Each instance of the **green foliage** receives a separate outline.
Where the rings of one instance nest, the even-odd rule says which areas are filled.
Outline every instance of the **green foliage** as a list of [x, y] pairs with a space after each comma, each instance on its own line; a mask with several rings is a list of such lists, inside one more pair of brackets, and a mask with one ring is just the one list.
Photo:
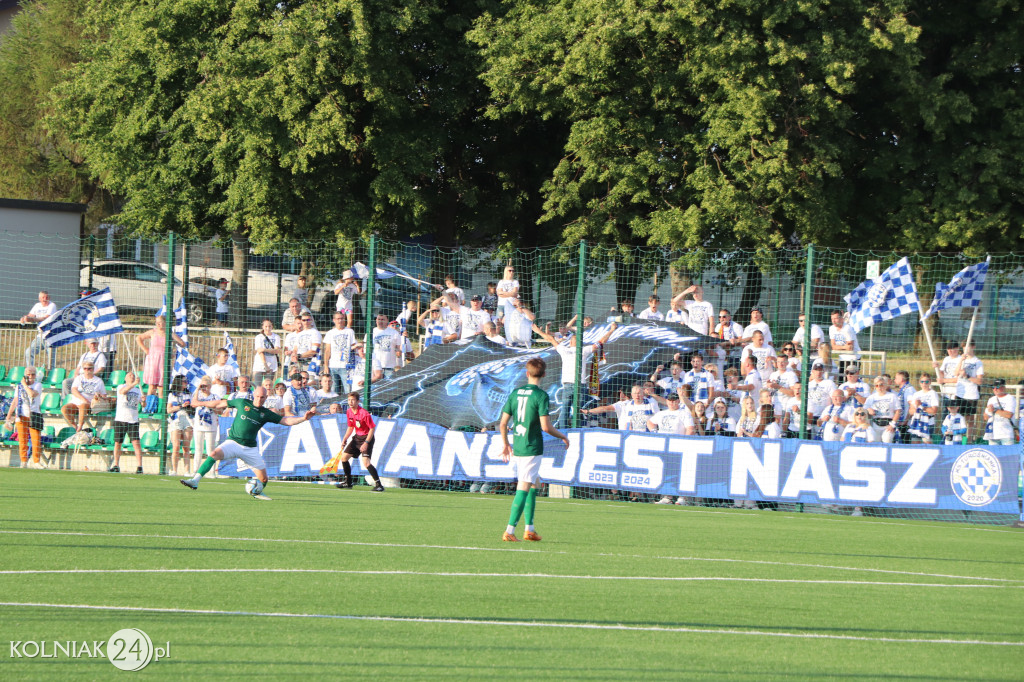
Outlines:
[[545, 167], [523, 141], [543, 131], [529, 121], [497, 123], [481, 115], [488, 92], [475, 79], [478, 56], [462, 36], [479, 10], [476, 3], [389, 3], [337, 0], [321, 3], [284, 3], [175, 0], [151, 3], [137, 1], [97, 3], [90, 14], [94, 26], [110, 26], [110, 39], [98, 41], [64, 93], [63, 119], [83, 138], [90, 159], [100, 168], [107, 183], [128, 197], [119, 220], [138, 230], [155, 235], [172, 230], [198, 239], [225, 232], [246, 232], [256, 247], [266, 249], [283, 240], [335, 235], [339, 242], [370, 232], [402, 237], [431, 232], [444, 244], [465, 236], [490, 241], [516, 234], [535, 219], [537, 190]]
[[984, 2], [980, 6], [942, 3], [936, 8], [902, 0], [716, 3], [588, 0], [554, 2], [519, 2], [504, 17], [483, 16], [469, 36], [480, 45], [487, 66], [483, 77], [496, 96], [490, 111], [496, 118], [533, 112], [570, 124], [563, 157], [546, 184], [543, 220], [566, 222], [565, 240], [594, 239], [621, 243], [624, 230], [649, 242], [684, 249], [741, 245], [778, 248], [796, 240], [837, 246], [873, 244], [913, 249], [960, 248], [978, 251], [1012, 248], [1021, 240], [1022, 114], [1019, 101], [1021, 16], [1014, 2]]
[[10, 31], [0, 41], [0, 80], [4, 85], [4, 93], [0, 100], [0, 195], [11, 198], [92, 203], [86, 219], [95, 223], [111, 210], [110, 199], [100, 188], [75, 139], [46, 118], [53, 109], [53, 88], [66, 77], [67, 70], [81, 59], [82, 30], [79, 18], [88, 3], [84, 0], [51, 0], [47, 2], [26, 2], [13, 20]]

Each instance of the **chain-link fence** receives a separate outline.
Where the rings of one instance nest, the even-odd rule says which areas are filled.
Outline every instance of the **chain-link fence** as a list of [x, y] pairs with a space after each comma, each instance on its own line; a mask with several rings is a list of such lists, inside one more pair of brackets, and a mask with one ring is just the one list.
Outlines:
[[[173, 307], [186, 309], [190, 352], [210, 365], [230, 337], [241, 374], [290, 386], [287, 375], [297, 368], [326, 376], [324, 407], [356, 389], [374, 415], [418, 421], [469, 434], [495, 431], [510, 392], [524, 381], [524, 360], [539, 354], [546, 359], [552, 421], [559, 426], [647, 431], [655, 413], [677, 409], [667, 399], [680, 395], [691, 433], [823, 437], [824, 431], [850, 427], [851, 414], [820, 427], [836, 387], [871, 394], [882, 377], [901, 414], [873, 409], [869, 420], [878, 439], [944, 442], [945, 402], [937, 407], [927, 437], [911, 435], [922, 373], [952, 402], [965, 398], [965, 427], [956, 431], [956, 443], [985, 442], [993, 425], [985, 411], [998, 379], [1019, 400], [1024, 366], [1024, 254], [991, 254], [980, 306], [946, 308], [922, 322], [937, 288], [977, 261], [959, 255], [804, 249], [681, 253], [659, 248], [579, 245], [523, 249], [440, 248], [425, 244], [383, 241], [283, 244], [271, 254], [229, 244], [150, 243], [105, 230], [83, 240], [9, 233], [0, 235], [7, 285], [0, 293], [0, 360], [9, 388], [11, 373], [31, 362], [72, 375], [85, 348], [79, 343], [27, 356], [37, 334], [33, 324], [20, 323], [44, 289], [59, 308], [85, 292], [109, 288], [125, 325], [104, 374], [113, 390], [121, 372], [156, 362], [152, 338], [142, 338], [171, 290]], [[851, 336], [845, 296], [867, 280], [876, 280], [905, 257], [921, 309], [884, 319]], [[401, 484], [487, 491], [510, 487], [463, 471], [446, 480], [418, 478], [402, 470]], [[561, 487], [558, 493], [665, 502], [675, 497], [604, 485]], [[677, 496], [688, 503], [734, 504], [726, 494], [718, 497]], [[969, 338], [977, 345], [965, 362], [951, 345]], [[628, 409], [636, 385], [650, 411]], [[56, 443], [64, 423], [52, 410], [48, 419]], [[161, 429], [166, 402], [144, 428]], [[281, 474], [318, 478], [310, 466]], [[864, 401], [839, 396], [854, 412]], [[166, 446], [162, 437], [150, 449], [161, 456]], [[303, 311], [311, 316], [311, 332], [302, 328]], [[270, 335], [260, 334], [264, 319], [271, 321]], [[766, 420], [760, 405], [773, 407]], [[108, 425], [97, 416], [97, 432]], [[375, 343], [361, 344], [370, 332]]]

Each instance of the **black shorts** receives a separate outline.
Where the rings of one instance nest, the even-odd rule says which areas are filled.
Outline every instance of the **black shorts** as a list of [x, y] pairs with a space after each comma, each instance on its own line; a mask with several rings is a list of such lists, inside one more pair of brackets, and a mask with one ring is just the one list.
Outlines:
[[370, 439], [368, 442], [368, 447], [366, 452], [361, 452], [360, 448], [364, 442], [367, 442], [366, 436], [354, 435], [344, 449], [344, 453], [356, 456], [364, 456], [369, 457], [371, 456], [374, 443], [374, 439]]
[[975, 399], [969, 399], [957, 397], [947, 398], [947, 405], [954, 405], [959, 407], [960, 413], [966, 416], [974, 416], [977, 412], [977, 407], [979, 400]]
[[126, 433], [131, 441], [136, 441], [140, 440], [139, 424], [114, 421], [114, 443], [123, 443]]

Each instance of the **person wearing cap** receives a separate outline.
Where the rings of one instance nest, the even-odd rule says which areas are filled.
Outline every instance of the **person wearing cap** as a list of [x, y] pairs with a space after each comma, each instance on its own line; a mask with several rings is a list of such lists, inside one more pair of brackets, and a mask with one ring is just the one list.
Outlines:
[[70, 393], [72, 384], [75, 378], [81, 374], [83, 365], [87, 363], [92, 364], [94, 368], [94, 376], [100, 377], [107, 363], [106, 355], [99, 350], [99, 339], [95, 338], [91, 338], [86, 341], [87, 350], [81, 355], [79, 360], [73, 373], [62, 382], [61, 398], [64, 398]]
[[228, 322], [229, 304], [228, 280], [225, 278], [220, 278], [217, 287], [214, 292], [216, 300], [216, 322], [220, 325], [224, 325]]
[[855, 364], [851, 364], [846, 367], [845, 372], [846, 381], [839, 386], [846, 396], [846, 402], [850, 405], [854, 407], [864, 404], [871, 391], [870, 386], [861, 379], [859, 367]]
[[831, 393], [839, 388], [835, 382], [825, 376], [824, 371], [824, 366], [820, 361], [812, 364], [810, 380], [808, 381], [807, 396], [807, 409], [809, 420], [809, 425], [816, 423], [822, 412], [829, 405]]
[[753, 340], [753, 332], [758, 330], [762, 332], [764, 336], [764, 343], [769, 346], [773, 346], [773, 341], [771, 332], [768, 324], [764, 321], [762, 308], [756, 306], [751, 309], [750, 318], [750, 324], [743, 329], [742, 340], [743, 344], [750, 344]]
[[399, 365], [399, 356], [402, 351], [402, 335], [393, 327], [389, 325], [387, 317], [383, 314], [378, 314], [376, 318], [376, 326], [373, 330], [372, 339], [373, 348], [371, 363], [372, 370], [371, 383], [384, 379], [390, 379]]
[[660, 303], [660, 299], [656, 294], [652, 294], [648, 300], [649, 307], [643, 310], [637, 315], [638, 319], [660, 321], [664, 320], [664, 316], [658, 309]]
[[290, 385], [284, 396], [282, 405], [286, 418], [304, 414], [315, 409], [318, 403], [318, 395], [315, 389], [307, 385], [307, 381], [302, 372], [294, 371], [289, 377]]
[[[576, 367], [577, 335], [571, 332], [567, 342], [559, 342], [550, 334], [534, 325], [534, 331], [550, 344], [561, 359], [561, 408], [557, 425], [561, 429], [571, 427], [570, 411], [576, 386]], [[595, 344], [585, 344], [582, 349], [582, 365], [581, 380], [585, 387], [589, 379], [593, 355], [595, 351]], [[618, 326], [613, 322], [609, 326], [605, 333], [596, 343], [605, 344]], [[581, 390], [581, 405], [583, 395]]]
[[459, 317], [461, 324], [461, 340], [466, 340], [483, 333], [484, 325], [490, 321], [490, 316], [482, 307], [482, 297], [476, 294], [471, 297], [469, 307], [460, 304], [456, 296], [448, 294], [448, 305], [452, 312]]
[[1016, 397], [1007, 393], [1005, 379], [999, 378], [993, 381], [993, 395], [988, 401], [983, 415], [987, 419], [985, 437], [989, 445], [1013, 445], [1015, 441], [1013, 420], [1017, 414], [1018, 406]]
[[353, 323], [354, 300], [361, 292], [358, 281], [353, 275], [352, 270], [345, 270], [342, 275], [342, 278], [336, 282], [333, 290], [337, 297], [336, 304], [336, 312], [341, 312], [346, 318], [346, 326], [352, 329]]

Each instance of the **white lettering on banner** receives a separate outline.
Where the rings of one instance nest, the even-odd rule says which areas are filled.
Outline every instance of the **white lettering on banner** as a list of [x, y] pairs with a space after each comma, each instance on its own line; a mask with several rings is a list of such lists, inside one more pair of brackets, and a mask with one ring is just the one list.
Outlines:
[[489, 478], [498, 478], [513, 479], [515, 475], [513, 462], [514, 454], [508, 463], [502, 462], [503, 443], [499, 435], [495, 434], [491, 439], [485, 451], [485, 456], [489, 462], [484, 465], [485, 476]]
[[383, 471], [398, 476], [403, 468], [413, 469], [417, 474], [428, 477], [433, 475], [433, 467], [431, 443], [426, 425], [413, 423], [408, 423], [400, 435], [397, 443], [391, 450]]
[[939, 454], [939, 450], [934, 448], [892, 448], [889, 455], [890, 461], [894, 463], [907, 463], [911, 465], [893, 488], [888, 497], [889, 503], [923, 504], [930, 505], [935, 504], [937, 493], [936, 488], [920, 488], [916, 487], [929, 470]]
[[[621, 436], [618, 432], [594, 431], [583, 433], [582, 460], [580, 466], [579, 477], [581, 484], [594, 483], [615, 486], [619, 485], [618, 472], [614, 470], [617, 464], [617, 454], [621, 447]], [[611, 471], [599, 471], [595, 469], [600, 466], [614, 469]]]
[[456, 431], [446, 431], [441, 450], [437, 473], [438, 476], [450, 476], [454, 474], [456, 459], [467, 477], [476, 478], [480, 477], [483, 452], [486, 447], [490, 437], [485, 433], [472, 434], [470, 442], [466, 443], [468, 434]]
[[797, 453], [782, 491], [781, 497], [795, 499], [799, 498], [802, 492], [810, 492], [815, 494], [819, 500], [831, 500], [835, 498], [835, 493], [824, 457], [821, 446], [816, 444], [800, 444]]
[[580, 450], [581, 432], [570, 432], [566, 434], [571, 443], [566, 450], [562, 466], [558, 467], [554, 465], [555, 457], [544, 457], [541, 462], [539, 473], [540, 478], [545, 481], [571, 483], [575, 478], [580, 456]]
[[280, 471], [285, 472], [294, 472], [297, 465], [305, 465], [311, 470], [319, 471], [325, 461], [321, 454], [312, 423], [307, 421], [289, 428], [286, 442], [283, 450]]
[[751, 443], [743, 441], [733, 442], [730, 494], [737, 496], [746, 496], [748, 492], [747, 482], [750, 477], [764, 497], [776, 497], [778, 492], [780, 451], [781, 445], [777, 443], [764, 442], [762, 446], [764, 457], [763, 462], [758, 456]]
[[323, 462], [319, 465], [321, 466], [332, 456], [341, 451], [343, 444], [343, 432], [341, 431], [339, 421], [341, 417], [335, 416], [335, 419], [325, 418], [319, 421], [327, 444], [327, 453], [322, 454]]
[[839, 474], [843, 480], [854, 482], [864, 482], [865, 486], [859, 486], [840, 484], [838, 490], [840, 499], [845, 501], [872, 502], [881, 501], [885, 494], [886, 482], [885, 472], [881, 468], [860, 466], [860, 462], [870, 462], [885, 463], [888, 450], [883, 446], [846, 446], [840, 453], [840, 461]]
[[714, 448], [714, 440], [695, 440], [679, 438], [668, 438], [668, 452], [681, 454], [680, 461], [680, 474], [677, 488], [680, 493], [696, 493], [696, 478], [698, 466], [698, 456], [703, 455], [712, 455]]
[[[378, 420], [374, 430], [374, 440], [373, 453], [371, 456], [371, 461], [377, 469], [381, 469], [379, 462], [387, 449], [391, 435], [395, 428], [397, 422], [389, 420]], [[359, 470], [362, 472], [361, 459], [359, 465]]]
[[640, 470], [639, 473], [621, 472], [621, 484], [648, 490], [656, 490], [661, 486], [663, 479], [663, 472], [664, 462], [661, 456], [641, 455], [642, 452], [664, 453], [666, 448], [665, 437], [630, 435], [625, 438], [623, 445], [623, 465], [631, 469]]

